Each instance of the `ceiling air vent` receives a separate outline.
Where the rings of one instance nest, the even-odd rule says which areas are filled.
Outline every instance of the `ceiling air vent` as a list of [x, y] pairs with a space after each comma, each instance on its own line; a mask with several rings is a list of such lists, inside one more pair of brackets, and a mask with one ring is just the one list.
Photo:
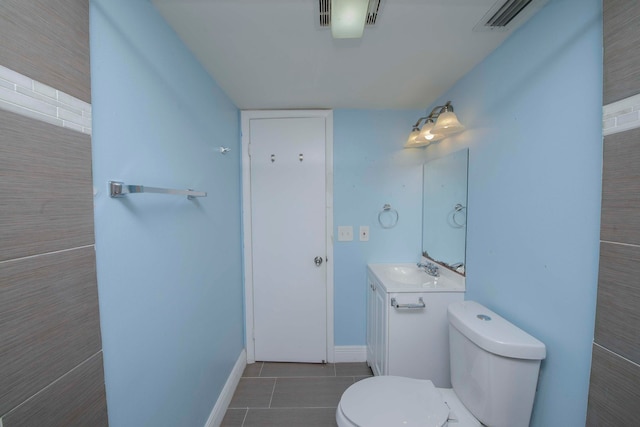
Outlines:
[[484, 16], [480, 22], [474, 27], [474, 31], [509, 31], [522, 24], [537, 12], [549, 0], [499, 0]]
[[319, 21], [320, 27], [330, 27], [330, 12], [331, 8], [330, 6], [331, 0], [319, 0]]
[[[319, 10], [319, 26], [329, 28], [331, 24], [331, 0], [318, 0]], [[368, 9], [366, 20], [366, 25], [370, 26], [375, 25], [377, 20], [378, 14], [380, 10], [382, 0], [369, 0]]]
[[381, 0], [369, 0], [368, 12], [367, 14], [366, 25], [373, 25], [376, 23], [378, 15], [380, 8]]

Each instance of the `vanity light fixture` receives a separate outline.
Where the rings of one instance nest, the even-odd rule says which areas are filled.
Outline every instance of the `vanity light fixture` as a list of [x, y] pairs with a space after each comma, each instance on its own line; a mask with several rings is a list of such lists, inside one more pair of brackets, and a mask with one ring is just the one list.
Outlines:
[[412, 131], [409, 135], [409, 136], [405, 145], [405, 148], [415, 147], [422, 146], [415, 142], [417, 138], [420, 133], [420, 129], [418, 125], [421, 119], [419, 119], [418, 123], [413, 127]]
[[[419, 118], [417, 122], [415, 123], [404, 147], [407, 148], [413, 148], [426, 146], [432, 143], [464, 130], [464, 126], [458, 121], [457, 117], [453, 111], [453, 107], [449, 100], [445, 105], [434, 107], [428, 116]], [[421, 129], [420, 125], [424, 119], [425, 122]]]
[[432, 131], [432, 132], [442, 134], [446, 136], [461, 132], [465, 129], [463, 125], [460, 122], [454, 112], [453, 107], [449, 100], [442, 108], [438, 116], [438, 118]]
[[417, 137], [415, 143], [423, 143], [427, 144], [429, 143], [438, 141], [445, 138], [445, 134], [434, 132], [435, 123], [433, 118], [428, 117], [425, 123], [422, 127], [420, 133]]
[[366, 22], [369, 5], [369, 0], [331, 0], [331, 30], [333, 38], [361, 38], [363, 34], [364, 28]]

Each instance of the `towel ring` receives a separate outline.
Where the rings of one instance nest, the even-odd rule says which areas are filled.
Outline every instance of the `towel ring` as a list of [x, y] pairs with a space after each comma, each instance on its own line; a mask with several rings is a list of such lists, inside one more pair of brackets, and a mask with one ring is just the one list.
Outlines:
[[[464, 206], [460, 204], [455, 204], [451, 219], [454, 227], [457, 228], [462, 228], [466, 226], [466, 206]], [[457, 215], [463, 213], [464, 213], [464, 218], [463, 220], [457, 219]]]
[[[382, 211], [379, 212], [378, 217], [378, 221], [380, 225], [383, 229], [390, 229], [396, 226], [398, 222], [399, 218], [399, 214], [398, 214], [397, 210], [393, 209], [390, 204], [384, 204]], [[391, 216], [391, 220], [387, 222], [383, 221], [383, 214], [389, 214]]]

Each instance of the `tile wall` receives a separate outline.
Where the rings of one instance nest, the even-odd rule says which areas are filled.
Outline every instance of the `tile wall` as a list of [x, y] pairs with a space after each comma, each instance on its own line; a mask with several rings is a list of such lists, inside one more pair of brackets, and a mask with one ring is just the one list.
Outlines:
[[0, 427], [34, 426], [108, 426], [103, 368], [94, 243], [91, 141], [91, 116], [88, 23], [89, 0], [55, 0], [39, 1], [7, 0], [0, 3], [0, 166], [0, 351]]
[[640, 172], [640, 75], [640, 3], [623, 0], [605, 0], [603, 5], [604, 29], [604, 88], [603, 131], [604, 137], [600, 261], [595, 332], [593, 348], [587, 422], [587, 426], [636, 425], [640, 416], [640, 311]]
[[74, 130], [91, 135], [91, 104], [26, 76], [6, 67], [0, 65], [0, 109], [14, 112], [18, 114], [58, 126]]

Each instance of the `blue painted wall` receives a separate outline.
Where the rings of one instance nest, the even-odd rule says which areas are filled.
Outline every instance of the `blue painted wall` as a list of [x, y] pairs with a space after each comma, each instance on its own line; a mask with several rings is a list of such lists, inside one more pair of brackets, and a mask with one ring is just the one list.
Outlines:
[[600, 0], [552, 0], [544, 9], [520, 29], [490, 56], [441, 97], [439, 104], [451, 99], [461, 121], [468, 127], [466, 132], [425, 149], [427, 159], [468, 145], [470, 149], [468, 237], [467, 257], [467, 299], [479, 301], [546, 343], [548, 355], [543, 364], [532, 422], [533, 426], [584, 426], [585, 422], [595, 311], [598, 262], [602, 148], [602, 32]]
[[[601, 13], [599, 0], [554, 0], [542, 11], [443, 96], [439, 103], [451, 99], [468, 131], [422, 150], [402, 150], [411, 125], [426, 111], [382, 111], [338, 110], [334, 112], [334, 224], [354, 226], [354, 242], [335, 242], [335, 345], [363, 345], [365, 341], [365, 274], [367, 262], [416, 262], [421, 248], [421, 163], [464, 147], [470, 147], [468, 247], [468, 296], [495, 310], [548, 344], [548, 359], [544, 362], [532, 425], [584, 425], [593, 327], [598, 257], [601, 149]], [[242, 347], [242, 315], [239, 134], [237, 109], [205, 73], [148, 1], [91, 0], [91, 25], [94, 134], [94, 178], [96, 189], [96, 245], [110, 425], [203, 425]], [[123, 200], [111, 200], [105, 192], [107, 179], [178, 188], [189, 187], [209, 191], [209, 197], [193, 202], [167, 196], [139, 195]], [[387, 231], [378, 227], [377, 214], [387, 202], [400, 212], [399, 226]], [[370, 242], [356, 240], [359, 225], [371, 226]], [[221, 145], [233, 147], [231, 153], [222, 157], [215, 149]]]
[[[146, 0], [92, 0], [90, 4], [93, 102], [93, 148], [94, 164], [96, 248], [106, 385], [110, 425], [114, 427], [145, 426], [203, 426], [243, 347], [239, 132], [239, 112], [178, 39], [153, 6]], [[183, 197], [147, 194], [133, 195], [122, 200], [110, 199], [106, 191], [108, 180], [171, 188], [191, 188], [208, 192], [208, 197], [189, 202]], [[218, 146], [231, 146], [232, 152], [224, 156], [217, 151]]]
[[[334, 316], [335, 320], [334, 341], [336, 345], [365, 345], [366, 321], [366, 264], [378, 262], [415, 262], [419, 260], [421, 251], [422, 185], [422, 164], [421, 151], [402, 149], [413, 124], [425, 112], [421, 110], [335, 110], [334, 115], [334, 255]], [[387, 203], [399, 212], [399, 220], [397, 226], [391, 229], [382, 229], [378, 222], [378, 214]], [[337, 226], [350, 225], [354, 227], [354, 242], [337, 242]], [[370, 239], [367, 243], [358, 241], [359, 225], [368, 225], [370, 229]]]

